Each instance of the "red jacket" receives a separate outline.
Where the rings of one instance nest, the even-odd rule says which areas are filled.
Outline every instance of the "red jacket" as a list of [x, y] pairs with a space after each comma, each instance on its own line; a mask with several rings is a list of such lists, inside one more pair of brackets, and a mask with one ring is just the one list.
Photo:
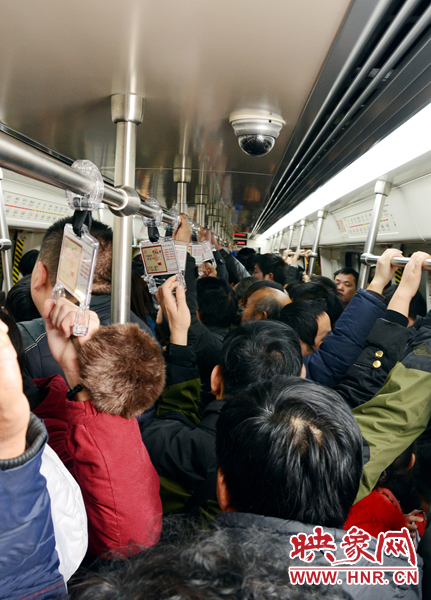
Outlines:
[[99, 556], [109, 552], [137, 553], [140, 546], [151, 546], [158, 542], [161, 529], [162, 507], [159, 492], [159, 479], [141, 437], [137, 419], [130, 420], [98, 411], [90, 402], [67, 401], [66, 396], [67, 387], [62, 377], [56, 375], [45, 379], [34, 380], [39, 388], [45, 391], [46, 397], [34, 412], [38, 417], [43, 419], [49, 434], [49, 444], [61, 459], [80, 485], [87, 511], [89, 530], [89, 554]]
[[348, 517], [343, 527], [344, 531], [353, 526], [357, 526], [370, 534], [377, 539], [379, 532], [398, 531], [407, 526], [405, 518], [398, 501], [389, 489], [376, 487], [370, 494], [352, 506], [348, 514]]

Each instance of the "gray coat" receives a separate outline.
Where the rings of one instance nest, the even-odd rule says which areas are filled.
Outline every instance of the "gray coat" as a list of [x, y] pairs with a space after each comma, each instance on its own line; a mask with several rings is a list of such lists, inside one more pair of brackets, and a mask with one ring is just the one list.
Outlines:
[[[285, 539], [287, 544], [293, 549], [290, 540], [291, 536], [301, 533], [308, 535], [313, 534], [314, 525], [307, 525], [294, 521], [243, 513], [228, 512], [217, 515], [215, 519], [217, 526], [231, 530], [235, 539], [241, 538], [241, 531], [252, 527], [265, 529], [274, 532], [277, 536]], [[346, 579], [346, 572], [338, 571], [338, 581], [342, 582], [340, 587], [356, 600], [396, 600], [401, 599], [412, 600], [421, 598], [421, 590], [422, 560], [418, 556], [419, 578], [419, 585], [396, 585], [393, 581], [392, 572], [385, 572], [385, 579], [389, 581], [387, 585], [355, 584], [347, 584]], [[323, 527], [324, 533], [330, 533], [333, 537], [338, 550], [334, 552], [337, 561], [346, 560], [344, 552], [340, 546], [344, 536], [347, 532], [342, 530]], [[383, 567], [398, 567], [402, 569], [410, 567], [406, 557], [385, 556]], [[324, 556], [324, 551], [316, 551], [314, 560], [309, 564], [316, 568], [332, 566]], [[354, 567], [374, 567], [373, 563], [361, 558]], [[368, 548], [369, 552], [374, 555], [377, 542], [376, 538], [371, 538]], [[291, 566], [305, 566], [308, 564], [297, 558], [292, 558]]]

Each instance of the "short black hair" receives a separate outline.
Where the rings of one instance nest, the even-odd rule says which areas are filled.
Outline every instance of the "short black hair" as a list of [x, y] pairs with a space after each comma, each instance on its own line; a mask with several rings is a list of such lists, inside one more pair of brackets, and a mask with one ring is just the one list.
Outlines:
[[16, 322], [30, 321], [40, 317], [40, 315], [33, 301], [31, 294], [31, 275], [27, 275], [19, 280], [10, 290], [6, 299], [5, 307], [9, 313], [13, 316]]
[[33, 249], [24, 254], [21, 259], [19, 265], [19, 270], [23, 276], [31, 274], [38, 257], [40, 251]]
[[273, 273], [273, 280], [283, 286], [286, 282], [288, 265], [284, 262], [282, 258], [270, 253], [261, 255], [257, 255], [256, 262], [265, 277], [269, 273]]
[[298, 334], [301, 341], [308, 346], [310, 351], [314, 350], [315, 341], [318, 331], [318, 324], [317, 320], [320, 315], [327, 310], [325, 301], [320, 298], [315, 300], [308, 300], [300, 302], [293, 302], [287, 305], [281, 310], [279, 320], [293, 328]]
[[199, 318], [206, 327], [215, 326], [226, 328], [232, 324], [235, 318], [238, 307], [238, 303], [234, 292], [225, 279], [213, 277], [203, 277], [197, 280], [197, 299], [199, 311]]
[[244, 298], [249, 288], [253, 285], [259, 281], [259, 280], [254, 277], [249, 276], [251, 277], [246, 277], [239, 281], [235, 286], [235, 293], [238, 300]]
[[[421, 293], [418, 290], [410, 302], [408, 316], [413, 319], [416, 319], [417, 316], [425, 317], [427, 313], [427, 309], [426, 302]], [[386, 289], [383, 293], [385, 300], [387, 306], [398, 288], [398, 284], [393, 284]]]
[[352, 412], [335, 391], [301, 378], [278, 376], [253, 385], [228, 400], [222, 410], [217, 424], [216, 449], [219, 468], [223, 474], [232, 505], [237, 511], [341, 529], [358, 492], [362, 471], [362, 436]]
[[325, 300], [327, 308], [326, 311], [330, 318], [332, 328], [334, 328], [336, 322], [343, 312], [344, 310], [344, 305], [340, 297], [336, 292], [336, 285], [335, 287], [335, 291], [331, 291], [330, 287], [319, 280], [318, 282], [312, 281], [305, 283], [297, 283], [289, 286], [288, 293], [293, 302], [299, 301], [319, 299]]
[[221, 360], [224, 394], [231, 395], [260, 380], [281, 374], [299, 376], [303, 365], [303, 360], [299, 338], [296, 332], [290, 327], [279, 322], [264, 320], [246, 323], [227, 334], [222, 349]]
[[343, 267], [335, 272], [334, 275], [334, 280], [337, 275], [342, 274], [347, 275], [351, 275], [354, 276], [356, 288], [358, 284], [359, 274], [356, 270], [350, 267]]
[[237, 258], [249, 272], [249, 273], [253, 273], [254, 265], [256, 260], [257, 252], [252, 248], [245, 247], [247, 248], [241, 248], [237, 253]]
[[[291, 547], [277, 532], [262, 528], [242, 528], [239, 536], [237, 528], [216, 527], [212, 530], [198, 531], [192, 535], [174, 530], [166, 541], [162, 541], [150, 548], [143, 548], [140, 553], [129, 559], [118, 558], [113, 561], [103, 561], [96, 572], [89, 572], [84, 581], [69, 584], [71, 600], [165, 600], [331, 600], [339, 600], [351, 597], [338, 586], [328, 585], [295, 585], [290, 582], [289, 567], [295, 564], [290, 557]], [[188, 520], [182, 528], [194, 528]]]

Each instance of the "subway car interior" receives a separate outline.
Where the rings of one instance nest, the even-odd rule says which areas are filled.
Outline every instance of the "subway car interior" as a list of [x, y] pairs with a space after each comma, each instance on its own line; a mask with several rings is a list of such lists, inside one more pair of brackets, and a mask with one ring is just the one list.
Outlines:
[[[0, 527], [0, 598], [133, 598], [119, 583], [115, 596], [104, 592], [99, 562], [112, 564], [107, 553], [131, 556], [153, 546], [147, 569], [131, 574], [123, 565], [121, 577], [149, 585], [138, 598], [376, 598], [421, 598], [431, 598], [431, 569], [425, 525], [431, 499], [431, 446], [428, 422], [431, 416], [431, 350], [426, 333], [431, 300], [431, 9], [430, 0], [218, 0], [153, 1], [5, 0], [0, 27], [0, 316], [17, 321], [22, 353], [18, 372], [12, 366], [5, 328], [0, 325], [0, 402], [0, 497], [5, 505], [30, 485], [33, 506], [41, 506], [35, 489], [48, 490], [46, 523], [53, 521], [55, 549], [48, 559], [46, 529], [19, 513]], [[299, 501], [311, 506], [326, 490], [310, 474], [314, 496], [305, 498], [302, 484], [271, 505], [279, 490], [266, 470], [275, 449], [256, 443], [268, 455], [254, 466], [232, 458], [236, 469], [224, 466], [225, 455], [241, 447], [234, 415], [220, 406], [210, 425], [202, 426], [213, 402], [241, 402], [265, 395], [267, 412], [281, 410], [268, 396], [281, 396], [279, 377], [305, 375], [310, 395], [341, 403], [339, 425], [359, 432], [339, 453], [358, 444], [364, 467], [351, 500], [327, 502], [335, 510], [382, 495], [405, 516], [402, 526], [370, 531], [350, 511], [347, 520], [296, 508]], [[303, 524], [310, 543], [320, 525], [332, 531], [332, 543], [341, 545], [343, 524], [350, 523], [383, 551], [387, 531], [407, 532], [389, 561], [386, 580], [354, 579], [345, 570], [337, 581], [315, 579], [322, 595], [300, 596], [290, 570], [284, 580], [280, 564], [270, 566], [264, 548], [271, 546], [292, 566], [298, 530], [289, 529], [290, 547], [257, 523], [242, 547], [237, 522], [219, 519], [217, 533], [180, 533], [181, 543], [160, 535], [162, 517], [181, 514], [208, 525], [216, 513], [278, 518]], [[299, 367], [278, 373], [254, 348], [241, 371], [230, 378], [235, 334], [257, 321], [290, 329], [301, 347]], [[63, 487], [77, 485], [75, 504], [57, 497], [43, 467], [31, 474], [33, 442], [27, 437], [19, 453], [3, 440], [12, 434], [6, 394], [22, 394], [22, 384], [32, 412], [30, 421], [54, 456], [43, 458], [67, 466]], [[301, 436], [302, 459], [313, 439], [322, 454], [331, 424], [308, 408], [294, 416], [277, 416], [295, 430], [283, 440], [288, 453]], [[214, 279], [228, 281], [223, 293], [235, 302], [235, 320], [219, 322], [208, 311], [218, 312]], [[229, 485], [251, 469], [250, 495], [261, 485], [269, 487], [261, 503], [245, 502]], [[26, 275], [34, 319], [18, 318], [10, 307]], [[202, 565], [206, 551], [218, 557], [208, 586], [184, 579]], [[88, 404], [103, 424], [83, 434], [73, 409]], [[340, 270], [355, 278], [355, 300], [348, 304], [332, 282]], [[190, 381], [177, 380], [186, 363], [199, 385], [194, 408], [172, 417], [196, 391]], [[140, 379], [145, 398], [130, 409], [104, 401], [108, 388], [131, 405]], [[67, 420], [48, 402], [58, 376]], [[44, 241], [57, 222], [65, 218], [57, 253]], [[395, 478], [401, 456], [407, 464], [403, 490], [382, 477]], [[210, 442], [183, 438], [185, 421], [189, 431], [212, 431]], [[99, 269], [107, 243], [110, 248], [108, 273], [102, 286]], [[426, 308], [412, 316], [407, 306], [418, 291]], [[62, 339], [76, 358], [70, 364], [54, 344]], [[273, 568], [278, 573], [273, 596], [263, 582]], [[133, 301], [141, 284], [145, 301], [144, 318]], [[21, 258], [35, 250], [31, 271], [23, 272]], [[277, 281], [274, 260], [293, 275]], [[331, 363], [330, 338], [345, 361]], [[416, 483], [430, 467], [430, 485], [425, 491]], [[132, 467], [137, 453], [145, 480], [140, 482]], [[150, 337], [148, 353], [131, 323]], [[220, 563], [220, 548], [235, 547], [241, 558], [233, 552]], [[250, 566], [262, 563], [261, 578], [250, 579]], [[174, 355], [183, 345], [193, 348], [193, 357]], [[266, 284], [250, 279], [240, 297], [237, 286], [252, 275]], [[129, 504], [126, 497], [136, 476], [136, 493]], [[41, 344], [45, 344], [34, 368], [29, 363]], [[15, 469], [30, 472], [15, 485]], [[306, 317], [288, 307], [310, 306]], [[201, 562], [190, 559], [192, 546], [201, 553]], [[235, 572], [238, 578], [228, 595], [228, 578]], [[326, 477], [336, 483], [340, 465]], [[329, 316], [327, 330], [322, 334], [322, 314]], [[28, 536], [31, 553], [23, 550], [23, 535]], [[351, 335], [356, 350], [341, 345]], [[151, 377], [143, 368], [151, 353]], [[68, 531], [68, 508], [76, 513]], [[231, 382], [241, 380], [252, 396]], [[106, 380], [99, 393], [92, 382]], [[83, 566], [97, 578], [87, 581]], [[220, 441], [224, 431], [233, 446]], [[313, 472], [309, 463], [300, 472]]]

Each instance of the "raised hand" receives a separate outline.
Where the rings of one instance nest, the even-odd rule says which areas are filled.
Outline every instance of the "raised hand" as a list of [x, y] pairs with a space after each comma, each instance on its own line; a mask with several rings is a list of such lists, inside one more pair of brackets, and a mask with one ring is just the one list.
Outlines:
[[386, 285], [389, 283], [398, 267], [391, 264], [392, 258], [403, 255], [401, 251], [397, 249], [387, 249], [377, 260], [375, 276], [366, 290], [382, 293]]
[[80, 377], [76, 349], [86, 343], [94, 334], [98, 329], [100, 325], [99, 318], [95, 312], [90, 311], [90, 320], [88, 334], [85, 336], [73, 337], [73, 327], [75, 320], [75, 316], [80, 307], [65, 299], [61, 298], [56, 304], [51, 299], [45, 300], [44, 310], [42, 315], [45, 321], [49, 347], [53, 357], [63, 370], [70, 387], [73, 387], [79, 383]]
[[187, 345], [187, 335], [191, 320], [190, 312], [186, 302], [185, 290], [183, 286], [178, 283], [176, 274], [165, 281], [163, 285], [158, 288], [156, 298], [162, 309], [164, 315], [168, 322], [171, 334], [171, 343], [179, 345]]
[[17, 359], [17, 355], [8, 335], [8, 326], [0, 320], [0, 446], [0, 459], [4, 460], [17, 457], [25, 452], [26, 444], [26, 434], [30, 416], [29, 404], [23, 392], [22, 378]]

